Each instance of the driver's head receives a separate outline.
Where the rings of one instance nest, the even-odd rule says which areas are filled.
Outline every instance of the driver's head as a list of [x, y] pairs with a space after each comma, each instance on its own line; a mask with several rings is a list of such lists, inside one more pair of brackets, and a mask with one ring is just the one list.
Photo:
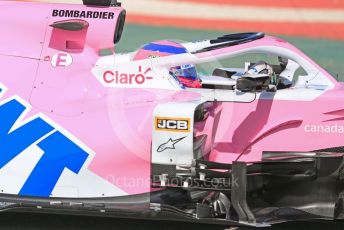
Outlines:
[[174, 76], [179, 77], [188, 78], [186, 79], [194, 80], [198, 79], [197, 71], [195, 65], [191, 64], [187, 65], [185, 65], [174, 67], [172, 67], [170, 71]]
[[185, 87], [196, 88], [201, 88], [201, 82], [198, 76], [197, 71], [195, 65], [191, 64], [187, 64], [189, 65], [176, 66], [178, 67], [172, 67], [170, 70], [171, 74], [179, 80]]

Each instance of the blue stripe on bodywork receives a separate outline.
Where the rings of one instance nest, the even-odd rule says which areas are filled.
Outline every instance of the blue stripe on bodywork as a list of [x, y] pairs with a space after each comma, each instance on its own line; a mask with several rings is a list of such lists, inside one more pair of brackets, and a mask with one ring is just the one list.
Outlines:
[[38, 145], [44, 152], [44, 154], [32, 172], [22, 188], [19, 195], [27, 195], [34, 196], [49, 197], [65, 168], [71, 171], [77, 175], [88, 157], [88, 153], [84, 151], [78, 146], [62, 134], [57, 131], [39, 143]]
[[0, 119], [1, 123], [0, 128], [0, 144], [1, 148], [0, 155], [0, 169], [6, 165], [18, 155], [30, 146], [35, 142], [53, 130], [54, 128], [46, 122], [40, 118], [37, 118], [14, 130], [10, 131], [15, 123], [19, 118], [24, 111], [27, 108], [18, 101], [14, 99], [0, 106]]
[[[27, 108], [26, 106], [16, 99], [12, 99], [0, 106], [0, 169], [1, 169], [22, 153], [29, 154], [24, 150], [29, 149], [31, 145], [35, 144], [45, 152], [32, 171], [29, 177], [25, 182], [18, 195], [49, 197], [54, 189], [65, 168], [76, 174], [80, 171], [87, 159], [89, 154], [66, 136], [59, 131], [57, 131], [47, 136], [47, 134], [51, 133], [55, 128], [42, 118], [38, 117], [15, 128], [13, 128], [16, 122], [20, 122], [20, 118]], [[6, 181], [1, 181], [1, 184], [9, 183]], [[25, 167], [25, 165], [19, 165], [16, 167]], [[7, 178], [10, 180], [16, 178]], [[39, 139], [40, 143], [36, 143]]]
[[163, 45], [152, 43], [149, 44], [143, 47], [144, 50], [160, 52], [174, 54], [180, 54], [187, 53], [187, 50], [184, 48], [172, 46], [167, 45]]

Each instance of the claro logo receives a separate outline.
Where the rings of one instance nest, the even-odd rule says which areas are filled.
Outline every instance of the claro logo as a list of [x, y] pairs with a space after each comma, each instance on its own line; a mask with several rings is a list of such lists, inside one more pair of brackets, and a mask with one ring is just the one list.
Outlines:
[[154, 78], [151, 76], [147, 76], [148, 73], [152, 72], [152, 70], [149, 66], [145, 71], [142, 70], [142, 66], [139, 66], [138, 73], [122, 73], [118, 71], [105, 71], [103, 75], [103, 79], [105, 83], [110, 84], [118, 84], [129, 85], [136, 84], [140, 85], [145, 83], [147, 80], [151, 80]]
[[183, 132], [189, 132], [190, 130], [190, 119], [188, 118], [175, 118], [159, 117], [155, 117], [155, 130], [160, 131], [164, 131]]

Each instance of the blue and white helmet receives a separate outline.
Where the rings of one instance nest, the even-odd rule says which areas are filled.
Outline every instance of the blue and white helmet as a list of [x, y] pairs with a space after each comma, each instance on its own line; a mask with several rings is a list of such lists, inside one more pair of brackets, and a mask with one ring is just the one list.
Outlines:
[[196, 69], [195, 65], [191, 64], [187, 64], [189, 65], [185, 65], [174, 67], [172, 67], [171, 70], [170, 70], [175, 77], [181, 77], [186, 78], [192, 80], [197, 80], [198, 78], [197, 70]]

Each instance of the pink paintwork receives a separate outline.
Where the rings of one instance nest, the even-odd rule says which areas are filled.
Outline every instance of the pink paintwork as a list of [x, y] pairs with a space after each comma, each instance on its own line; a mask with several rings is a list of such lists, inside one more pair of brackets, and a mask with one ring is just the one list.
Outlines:
[[335, 111], [342, 106], [337, 102], [343, 99], [342, 91], [333, 90], [311, 102], [293, 101], [278, 101], [262, 99], [248, 105], [244, 104], [223, 105], [222, 113], [229, 114], [231, 122], [223, 118], [219, 124], [220, 128], [216, 139], [213, 154], [210, 154], [210, 159], [214, 161], [226, 162], [236, 160], [253, 162], [261, 160], [262, 151], [295, 151], [306, 152], [324, 149], [343, 145], [343, 133], [332, 133], [312, 131], [310, 125], [318, 125], [329, 126], [338, 124], [343, 126], [343, 120], [336, 120], [330, 121], [331, 118], [344, 118], [338, 114], [334, 115], [328, 114], [328, 111]]
[[[27, 117], [41, 112], [68, 131], [96, 153], [88, 169], [103, 179], [108, 181], [128, 194], [136, 194], [150, 192], [151, 149], [153, 109], [159, 104], [169, 102], [183, 102], [199, 100], [202, 94], [185, 90], [106, 88], [92, 75], [91, 70], [99, 59], [99, 49], [112, 47], [117, 17], [123, 8], [93, 8], [77, 5], [61, 5], [6, 2], [0, 1], [0, 22], [9, 21], [0, 25], [1, 32], [0, 43], [1, 82], [9, 89], [6, 98], [16, 94], [33, 106]], [[249, 162], [261, 161], [263, 151], [311, 151], [344, 145], [344, 133], [322, 132], [314, 131], [311, 126], [344, 126], [343, 104], [344, 98], [343, 85], [338, 83], [323, 69], [290, 44], [270, 36], [252, 42], [195, 55], [198, 59], [263, 46], [281, 47], [295, 52], [316, 67], [333, 83], [334, 87], [312, 101], [259, 99], [251, 103], [214, 102], [208, 107], [210, 115], [206, 121], [195, 124], [195, 135], [208, 134], [209, 138], [206, 145], [208, 160], [227, 163], [237, 160]], [[51, 17], [52, 9], [75, 10], [112, 11], [115, 15], [114, 20], [94, 19], [85, 19], [89, 26], [80, 34], [85, 37], [80, 52], [70, 52], [66, 49], [56, 50], [57, 45], [52, 45], [50, 36], [56, 36], [56, 31], [48, 25], [67, 19], [58, 17]], [[70, 53], [74, 61], [69, 67], [51, 66], [52, 56], [61, 50]], [[147, 58], [151, 53], [142, 50], [136, 54], [135, 61]]]

